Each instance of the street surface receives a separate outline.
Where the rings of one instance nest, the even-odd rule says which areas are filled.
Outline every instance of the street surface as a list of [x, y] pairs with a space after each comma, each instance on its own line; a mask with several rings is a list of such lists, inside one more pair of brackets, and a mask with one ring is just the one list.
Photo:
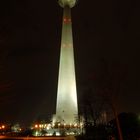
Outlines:
[[60, 137], [10, 137], [4, 136], [0, 136], [0, 140], [1, 139], [5, 140], [3, 139], [7, 140], [17, 140], [15, 139], [24, 140], [75, 140], [75, 137], [74, 136]]

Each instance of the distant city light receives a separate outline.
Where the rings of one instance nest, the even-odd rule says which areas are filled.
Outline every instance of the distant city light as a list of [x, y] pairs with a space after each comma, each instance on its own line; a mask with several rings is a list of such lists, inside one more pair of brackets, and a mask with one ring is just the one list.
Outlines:
[[38, 128], [38, 125], [36, 123], [35, 128]]
[[2, 129], [6, 128], [4, 127], [6, 126], [2, 125]]
[[56, 132], [56, 136], [60, 136], [60, 132]]

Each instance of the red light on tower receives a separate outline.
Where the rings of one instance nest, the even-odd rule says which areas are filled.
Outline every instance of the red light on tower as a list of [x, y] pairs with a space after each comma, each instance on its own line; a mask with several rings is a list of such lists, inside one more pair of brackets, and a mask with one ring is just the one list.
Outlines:
[[63, 21], [64, 21], [65, 24], [67, 21], [67, 19], [65, 17]]
[[70, 23], [71, 22], [71, 18], [66, 19], [68, 18], [64, 18], [63, 21], [65, 23]]

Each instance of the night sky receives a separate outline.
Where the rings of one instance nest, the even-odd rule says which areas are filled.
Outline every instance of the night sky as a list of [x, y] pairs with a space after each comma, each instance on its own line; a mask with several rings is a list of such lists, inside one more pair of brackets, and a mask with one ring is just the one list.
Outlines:
[[[40, 118], [50, 119], [52, 114], [55, 113], [56, 96], [57, 88], [58, 71], [60, 46], [61, 40], [61, 34], [62, 8], [60, 8], [56, 0], [5, 0], [0, 2], [0, 121], [9, 121], [26, 123]], [[139, 60], [140, 32], [140, 10], [138, 0], [79, 0], [77, 5], [72, 10], [73, 29], [75, 56], [76, 70], [78, 97], [83, 92], [82, 90], [89, 87], [95, 83], [99, 88], [101, 83], [101, 82], [96, 82], [98, 78], [103, 79], [102, 83], [106, 82], [104, 77], [108, 77], [109, 73], [113, 73], [113, 80], [106, 80], [110, 82], [118, 80], [121, 84], [119, 92], [118, 103], [120, 108], [119, 111], [132, 112], [140, 113], [140, 96], [139, 81], [140, 77]]]

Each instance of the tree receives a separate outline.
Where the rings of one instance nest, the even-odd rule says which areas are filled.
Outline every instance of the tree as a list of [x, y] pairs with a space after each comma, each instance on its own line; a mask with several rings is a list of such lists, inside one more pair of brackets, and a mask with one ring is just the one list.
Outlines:
[[[140, 124], [138, 115], [134, 113], [122, 113], [118, 115], [118, 116], [120, 123], [124, 138], [124, 140], [135, 140], [139, 138], [140, 136]], [[112, 129], [116, 135], [117, 133], [116, 126], [116, 122], [114, 118], [111, 122], [110, 120], [110, 124], [112, 127]]]
[[98, 121], [102, 113], [102, 111], [112, 110], [112, 113], [116, 119], [116, 124], [118, 129], [119, 135], [119, 139], [122, 140], [123, 140], [120, 126], [119, 121], [117, 117], [118, 103], [119, 105], [118, 100], [119, 94], [121, 93], [123, 85], [125, 84], [125, 80], [127, 75], [127, 70], [125, 65], [118, 61], [108, 61], [108, 62], [103, 59], [102, 58], [100, 65], [97, 70], [94, 70], [94, 72], [87, 81], [88, 89], [85, 93], [83, 97], [84, 101], [83, 104], [84, 104], [83, 108], [85, 116], [84, 115], [86, 122], [88, 122], [88, 118], [92, 118], [94, 126], [95, 124], [96, 126], [97, 119]]

